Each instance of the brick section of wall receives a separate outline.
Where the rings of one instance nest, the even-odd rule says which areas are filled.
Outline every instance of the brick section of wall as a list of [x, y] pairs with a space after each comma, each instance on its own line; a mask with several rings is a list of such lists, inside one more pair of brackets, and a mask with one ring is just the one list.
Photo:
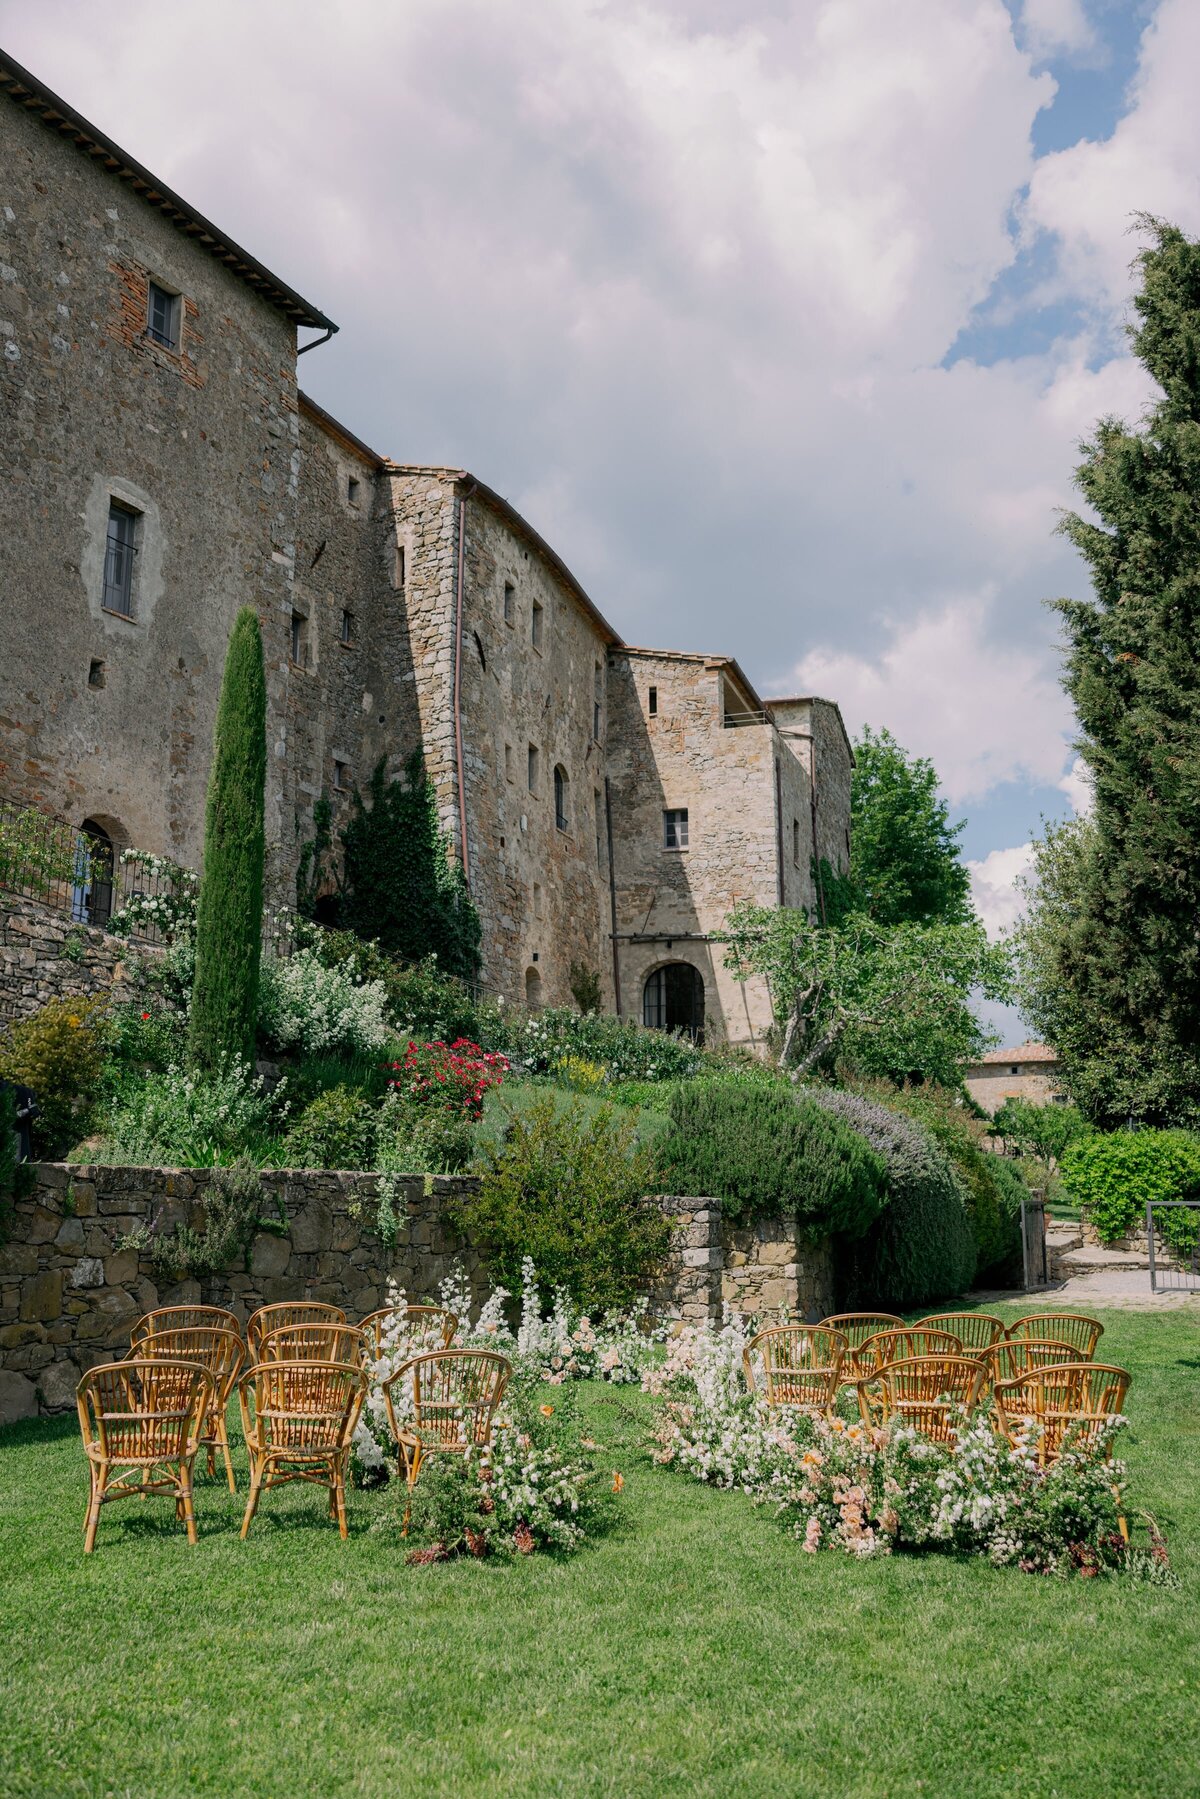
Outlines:
[[127, 983], [127, 967], [132, 953], [156, 954], [153, 950], [133, 952], [128, 940], [110, 936], [101, 930], [72, 923], [68, 915], [23, 898], [0, 893], [0, 1021], [30, 1016], [50, 999], [103, 994], [119, 1002], [132, 996]]

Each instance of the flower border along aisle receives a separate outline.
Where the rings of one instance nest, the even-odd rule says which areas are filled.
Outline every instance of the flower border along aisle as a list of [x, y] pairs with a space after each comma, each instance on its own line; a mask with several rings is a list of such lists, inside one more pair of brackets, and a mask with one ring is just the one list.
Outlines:
[[742, 1355], [752, 1333], [745, 1319], [732, 1318], [719, 1330], [689, 1327], [671, 1342], [665, 1362], [643, 1374], [643, 1389], [659, 1400], [653, 1430], [653, 1459], [715, 1486], [740, 1491], [772, 1511], [808, 1554], [832, 1548], [862, 1559], [899, 1551], [929, 1550], [984, 1556], [992, 1565], [1060, 1576], [1128, 1572], [1158, 1584], [1175, 1584], [1161, 1535], [1150, 1519], [1151, 1549], [1129, 1548], [1121, 1532], [1127, 1482], [1124, 1462], [1107, 1458], [1123, 1417], [1086, 1443], [1067, 1440], [1059, 1457], [1043, 1468], [1038, 1455], [1039, 1426], [1031, 1420], [1008, 1442], [994, 1431], [987, 1411], [965, 1412], [954, 1444], [935, 1443], [904, 1424], [869, 1425], [850, 1415], [850, 1395], [843, 1389], [838, 1414], [830, 1418], [797, 1409], [770, 1416], [741, 1380]]

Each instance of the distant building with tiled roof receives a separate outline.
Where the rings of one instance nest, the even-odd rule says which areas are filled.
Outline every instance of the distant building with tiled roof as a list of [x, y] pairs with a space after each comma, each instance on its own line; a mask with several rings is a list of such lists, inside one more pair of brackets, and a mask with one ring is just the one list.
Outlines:
[[1038, 1104], [1064, 1101], [1057, 1077], [1060, 1065], [1058, 1053], [1053, 1047], [1043, 1043], [1027, 1041], [1016, 1048], [995, 1048], [964, 1068], [964, 1082], [969, 1093], [982, 1108], [993, 1115], [1008, 1098], [1022, 1098]]

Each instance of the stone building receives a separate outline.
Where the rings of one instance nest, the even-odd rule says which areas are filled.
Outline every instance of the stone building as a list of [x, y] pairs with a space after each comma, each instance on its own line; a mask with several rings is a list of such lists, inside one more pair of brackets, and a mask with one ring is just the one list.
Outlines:
[[1008, 1098], [1022, 1098], [1035, 1104], [1064, 1103], [1066, 1098], [1059, 1083], [1060, 1060], [1057, 1051], [1049, 1045], [1028, 1041], [1015, 1048], [1000, 1048], [987, 1052], [978, 1062], [964, 1066], [964, 1082], [970, 1095], [983, 1110], [994, 1115]]
[[521, 1005], [568, 1002], [573, 964], [599, 973], [606, 1005], [649, 1023], [757, 1044], [770, 1021], [766, 990], [728, 975], [717, 937], [734, 900], [821, 907], [813, 867], [846, 864], [851, 753], [836, 705], [816, 699], [762, 700], [732, 659], [627, 647], [556, 553], [503, 498], [466, 470], [390, 461], [298, 391], [297, 359], [337, 327], [25, 71], [0, 57], [0, 639], [0, 798], [62, 816], [98, 842], [139, 847], [198, 867], [211, 736], [226, 644], [238, 607], [253, 603], [262, 621], [267, 666], [269, 891], [287, 900], [318, 797], [329, 796], [337, 828], [381, 757], [393, 774], [421, 746], [455, 855], [461, 860], [483, 923], [483, 985]]

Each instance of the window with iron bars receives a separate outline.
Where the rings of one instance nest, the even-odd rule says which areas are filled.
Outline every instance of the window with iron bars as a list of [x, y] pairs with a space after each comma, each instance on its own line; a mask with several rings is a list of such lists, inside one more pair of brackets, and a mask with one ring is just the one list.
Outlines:
[[133, 583], [138, 513], [111, 500], [108, 519], [102, 603], [105, 610], [130, 619], [134, 617], [133, 596]]

